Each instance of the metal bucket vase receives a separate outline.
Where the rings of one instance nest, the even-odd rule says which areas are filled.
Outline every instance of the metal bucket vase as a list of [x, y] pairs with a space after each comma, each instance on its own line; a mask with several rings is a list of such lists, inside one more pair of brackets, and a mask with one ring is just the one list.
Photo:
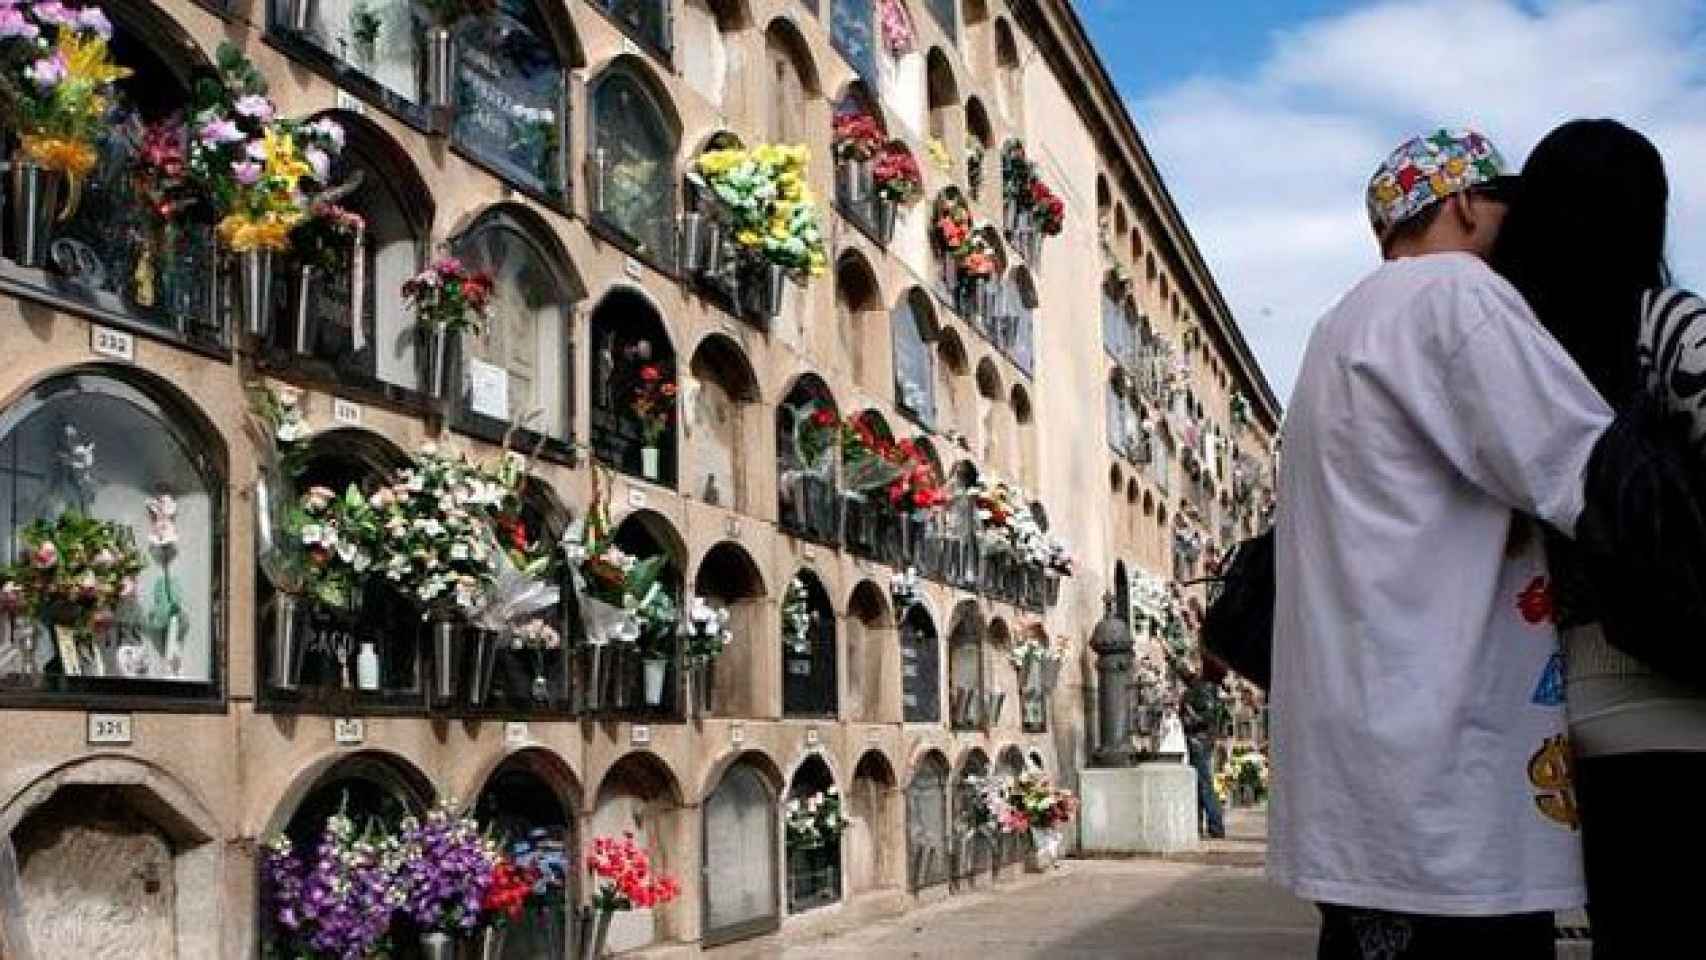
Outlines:
[[457, 624], [449, 620], [434, 620], [428, 625], [434, 665], [431, 698], [436, 703], [445, 703], [454, 699], [457, 691], [456, 676], [457, 659], [456, 654]]
[[456, 960], [456, 943], [448, 934], [440, 932], [421, 933], [419, 942], [421, 955], [424, 960]]
[[436, 109], [449, 109], [451, 102], [453, 62], [452, 49], [452, 35], [446, 27], [435, 27], [429, 31], [428, 40], [427, 85], [426, 93], [428, 105]]
[[591, 711], [603, 709], [616, 668], [618, 648], [627, 645], [618, 640], [618, 636], [624, 634], [629, 624], [629, 616], [624, 609], [585, 595], [578, 595], [578, 605], [586, 642], [584, 648], [587, 667], [585, 682], [584, 706]]
[[13, 236], [15, 245], [14, 258], [21, 267], [38, 268], [46, 266], [53, 237], [53, 224], [61, 204], [65, 186], [65, 177], [62, 172], [47, 169], [32, 161], [15, 156], [12, 161], [11, 211]]
[[836, 165], [836, 183], [838, 195], [845, 204], [857, 205], [865, 202], [870, 179], [869, 172], [869, 161], [847, 161]]
[[876, 204], [876, 226], [879, 239], [884, 246], [888, 245], [892, 242], [895, 230], [898, 209], [897, 204], [890, 200], [879, 198]]
[[999, 725], [1007, 694], [1003, 691], [994, 691], [985, 694], [985, 716], [989, 727], [993, 728]]
[[312, 317], [313, 293], [317, 272], [314, 267], [306, 264], [300, 266], [295, 285], [292, 322], [291, 347], [296, 354], [305, 356], [312, 353], [313, 343]]
[[254, 338], [265, 339], [271, 331], [272, 280], [275, 252], [267, 249], [253, 249], [234, 253], [237, 264], [237, 300], [242, 316], [245, 332]]
[[439, 401], [445, 400], [451, 394], [459, 367], [461, 349], [461, 333], [438, 325], [422, 325], [417, 328], [418, 347], [421, 363], [421, 384], [423, 392], [433, 399]]
[[580, 945], [580, 960], [597, 960], [604, 956], [613, 912], [609, 910], [592, 911], [588, 908], [591, 915], [586, 917], [581, 925], [582, 929], [582, 937]]
[[462, 948], [459, 952], [464, 960], [502, 960], [505, 945], [507, 938], [507, 928], [496, 926], [484, 926], [471, 938], [461, 942]]
[[679, 248], [680, 265], [684, 272], [697, 274], [707, 267], [707, 232], [711, 225], [704, 213], [695, 211], [684, 214], [680, 219]]
[[308, 32], [312, 0], [286, 0], [284, 12], [287, 28], [298, 34], [304, 34]]
[[270, 682], [273, 689], [280, 691], [294, 691], [299, 688], [305, 648], [301, 640], [300, 598], [282, 592], [275, 595], [273, 606], [273, 628], [270, 664]]
[[690, 658], [687, 662], [684, 675], [686, 698], [686, 706], [690, 716], [696, 718], [708, 716], [712, 711], [712, 691], [714, 680], [713, 665], [707, 658]]
[[603, 709], [605, 692], [608, 686], [611, 658], [610, 643], [588, 643], [583, 648], [583, 656], [586, 666], [584, 677], [582, 704], [586, 712], [597, 712]]
[[642, 661], [643, 675], [643, 692], [645, 705], [649, 707], [659, 707], [663, 704], [665, 683], [668, 675], [669, 663], [668, 659], [648, 658]]
[[467, 685], [467, 701], [470, 706], [477, 707], [484, 706], [488, 701], [494, 676], [497, 657], [506, 644], [506, 633], [499, 631], [481, 629], [471, 632]]

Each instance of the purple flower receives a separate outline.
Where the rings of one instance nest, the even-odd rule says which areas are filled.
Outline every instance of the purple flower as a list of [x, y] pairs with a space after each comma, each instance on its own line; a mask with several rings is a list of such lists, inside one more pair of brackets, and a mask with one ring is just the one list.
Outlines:
[[262, 167], [259, 163], [248, 160], [242, 160], [232, 164], [232, 174], [241, 185], [248, 186], [255, 184], [261, 177]]
[[51, 25], [76, 27], [77, 23], [76, 13], [66, 7], [57, 0], [44, 0], [31, 7], [31, 13], [39, 23]]
[[253, 94], [242, 96], [237, 100], [234, 106], [235, 111], [242, 116], [254, 119], [262, 123], [268, 123], [273, 119], [275, 108], [271, 101], [264, 96]]
[[313, 170], [314, 180], [324, 183], [329, 179], [331, 159], [321, 148], [311, 146], [303, 149], [303, 157]]
[[113, 29], [112, 25], [101, 9], [97, 7], [86, 7], [76, 12], [76, 23], [81, 29], [94, 33], [103, 40], [111, 40]]
[[0, 9], [0, 39], [12, 39], [16, 38], [33, 39], [39, 36], [40, 28], [31, 22], [15, 7], [7, 6]]
[[245, 151], [248, 157], [252, 160], [264, 162], [267, 158], [267, 150], [264, 142], [260, 140], [251, 140], [246, 146]]
[[238, 128], [234, 121], [226, 118], [222, 118], [205, 122], [199, 131], [199, 138], [203, 144], [212, 145], [226, 144], [239, 142], [245, 139], [244, 135]]
[[56, 52], [54, 55], [37, 60], [24, 70], [25, 76], [43, 90], [51, 90], [63, 81], [67, 75], [67, 66], [62, 55]]

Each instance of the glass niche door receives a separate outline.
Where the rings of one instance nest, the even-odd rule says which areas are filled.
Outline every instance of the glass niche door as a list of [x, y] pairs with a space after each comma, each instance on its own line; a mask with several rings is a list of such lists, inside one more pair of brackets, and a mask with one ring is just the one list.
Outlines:
[[776, 799], [770, 786], [753, 766], [739, 763], [730, 769], [704, 806], [704, 938], [707, 945], [731, 942], [771, 931], [779, 925]]

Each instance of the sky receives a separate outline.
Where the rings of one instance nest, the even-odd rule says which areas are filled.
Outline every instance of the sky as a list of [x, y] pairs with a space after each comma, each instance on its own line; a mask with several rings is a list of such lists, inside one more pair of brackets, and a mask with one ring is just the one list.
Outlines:
[[1682, 284], [1706, 274], [1706, 0], [1203, 0], [1181, 4], [1136, 0], [1075, 0], [1082, 16], [1195, 238], [1278, 396], [1287, 399], [1313, 322], [1379, 260], [1363, 208], [1363, 188], [1379, 161], [1406, 137], [1441, 126], [1472, 126], [1487, 134], [1515, 166], [1548, 130], [1577, 116], [1612, 116], [1647, 134], [1664, 154], [1672, 186], [1669, 258]]

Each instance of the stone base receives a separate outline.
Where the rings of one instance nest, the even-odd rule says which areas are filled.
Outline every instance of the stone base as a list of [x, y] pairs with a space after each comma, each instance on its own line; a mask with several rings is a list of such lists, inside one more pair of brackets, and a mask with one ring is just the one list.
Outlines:
[[1081, 771], [1082, 804], [1080, 813], [1082, 849], [1087, 854], [1166, 854], [1194, 849], [1199, 845], [1196, 773], [1192, 767], [1180, 763], [1153, 762], [1130, 768], [1092, 768]]

